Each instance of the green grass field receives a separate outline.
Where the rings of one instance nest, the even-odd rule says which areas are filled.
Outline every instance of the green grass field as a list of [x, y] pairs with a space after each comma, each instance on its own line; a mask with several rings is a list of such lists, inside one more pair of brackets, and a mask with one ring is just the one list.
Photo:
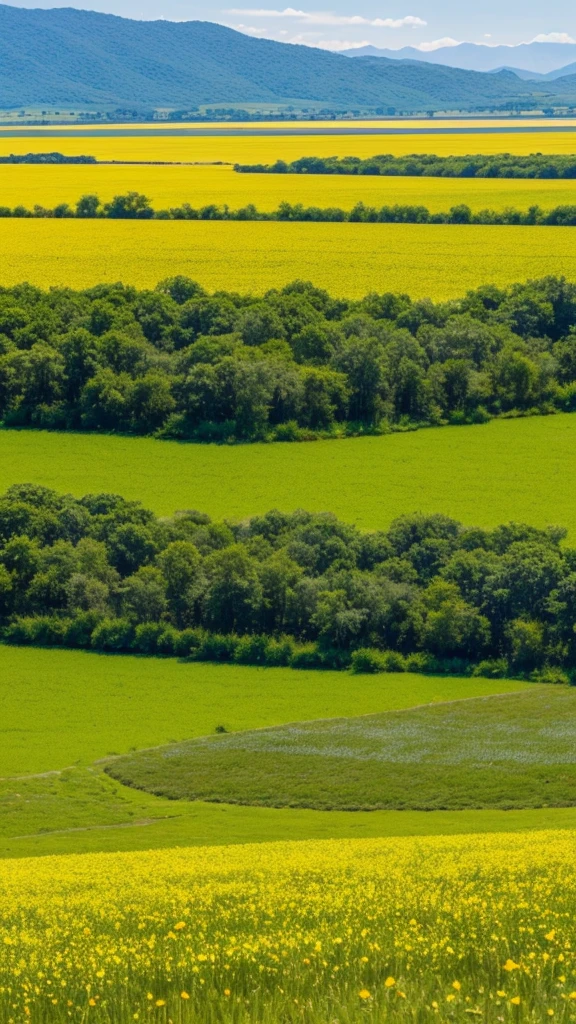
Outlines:
[[81, 652], [0, 647], [0, 856], [91, 849], [126, 849], [153, 846], [271, 840], [270, 839], [388, 834], [387, 829], [449, 828], [461, 831], [462, 823], [397, 820], [343, 814], [334, 817], [317, 812], [269, 811], [263, 808], [216, 808], [207, 804], [175, 803], [122, 787], [103, 774], [98, 761], [112, 754], [212, 733], [220, 723], [230, 730], [246, 730], [328, 716], [348, 716], [409, 707], [418, 704], [523, 690], [528, 685], [517, 682], [395, 675], [353, 677], [345, 673], [179, 663], [175, 660], [100, 655]]
[[219, 723], [229, 730], [245, 730], [329, 716], [349, 716], [409, 707], [418, 704], [522, 689], [525, 683], [396, 674], [353, 676], [343, 672], [258, 668], [207, 663], [185, 663], [169, 659], [0, 646], [0, 673], [3, 683], [0, 699], [0, 776], [26, 775], [91, 763], [108, 755], [213, 733]]
[[0, 225], [0, 285], [12, 285], [25, 281], [44, 287], [55, 285], [78, 288], [119, 281], [141, 287], [153, 287], [163, 278], [178, 273], [194, 278], [209, 290], [225, 289], [260, 294], [301, 277], [340, 296], [360, 298], [370, 291], [406, 291], [416, 298], [446, 299], [461, 296], [466, 290], [488, 283], [504, 285], [549, 274], [562, 274], [576, 280], [576, 232], [573, 228], [497, 226], [176, 221], [140, 221], [41, 219], [1, 220]]
[[235, 447], [178, 443], [145, 438], [0, 430], [0, 491], [13, 483], [31, 480], [79, 496], [89, 492], [118, 492], [166, 516], [179, 509], [198, 508], [217, 518], [257, 515], [276, 507], [286, 511], [301, 507], [314, 511], [332, 510], [338, 517], [367, 529], [385, 528], [395, 516], [416, 511], [446, 513], [470, 525], [492, 527], [510, 520], [522, 520], [541, 527], [554, 522], [566, 526], [576, 543], [576, 415], [560, 414], [556, 416], [494, 421], [480, 426], [435, 428], [404, 434], [297, 444], [258, 444]]
[[105, 771], [122, 783], [171, 799], [204, 800], [267, 806], [304, 807], [325, 810], [460, 810], [466, 808], [515, 808], [576, 805], [576, 690], [535, 686], [520, 693], [484, 697], [366, 716], [299, 723], [275, 728], [204, 738], [132, 754], [110, 761]]

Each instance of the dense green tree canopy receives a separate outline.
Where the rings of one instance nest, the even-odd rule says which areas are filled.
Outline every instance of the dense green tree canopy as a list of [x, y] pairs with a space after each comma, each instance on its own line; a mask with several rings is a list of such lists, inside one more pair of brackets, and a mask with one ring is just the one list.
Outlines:
[[576, 551], [563, 547], [564, 531], [511, 524], [490, 531], [470, 529], [443, 515], [411, 515], [395, 520], [388, 531], [366, 534], [328, 514], [276, 511], [241, 522], [212, 523], [208, 517], [192, 510], [178, 513], [171, 519], [158, 519], [139, 504], [114, 495], [88, 495], [80, 500], [28, 483], [11, 487], [0, 499], [0, 627], [6, 642], [47, 643], [224, 659], [239, 658], [265, 663], [376, 666], [430, 668], [481, 665], [486, 673], [576, 671]]
[[576, 286], [563, 279], [548, 278], [502, 289], [486, 286], [450, 302], [411, 301], [408, 295], [372, 294], [357, 302], [334, 298], [311, 284], [298, 281], [260, 297], [220, 292], [210, 295], [190, 279], [178, 277], [162, 282], [155, 290], [142, 291], [119, 284], [101, 285], [81, 292], [55, 288], [45, 292], [26, 284], [0, 290], [0, 422], [8, 426], [121, 431], [197, 440], [297, 439], [348, 432], [379, 431], [418, 425], [482, 422], [494, 415], [576, 409]]

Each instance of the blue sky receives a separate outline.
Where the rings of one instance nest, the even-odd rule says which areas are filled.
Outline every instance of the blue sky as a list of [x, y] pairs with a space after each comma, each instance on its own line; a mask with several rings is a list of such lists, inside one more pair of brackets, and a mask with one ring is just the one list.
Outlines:
[[516, 44], [537, 39], [564, 42], [576, 42], [576, 5], [565, 0], [551, 0], [546, 4], [532, 0], [484, 0], [480, 3], [464, 3], [460, 0], [387, 0], [383, 3], [372, 0], [333, 0], [325, 4], [318, 0], [311, 5], [295, 2], [293, 7], [265, 1], [260, 5], [257, 0], [234, 0], [222, 6], [202, 0], [72, 0], [68, 3], [56, 3], [49, 0], [17, 0], [16, 6], [37, 7], [75, 6], [134, 18], [184, 20], [198, 19], [216, 21], [258, 37], [325, 47], [336, 50], [369, 43], [382, 47], [398, 48], [409, 44], [430, 51], [447, 42], [471, 41], [492, 45], [500, 43]]

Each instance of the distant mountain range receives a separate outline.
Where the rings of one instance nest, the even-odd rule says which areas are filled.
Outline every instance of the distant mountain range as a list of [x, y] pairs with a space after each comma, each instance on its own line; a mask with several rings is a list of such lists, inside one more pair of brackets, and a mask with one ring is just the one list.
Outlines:
[[376, 57], [400, 60], [411, 60], [444, 65], [456, 68], [479, 71], [492, 71], [504, 68], [522, 72], [522, 77], [527, 77], [529, 72], [534, 72], [533, 77], [545, 76], [551, 80], [551, 72], [556, 76], [576, 72], [576, 43], [547, 43], [536, 42], [512, 46], [503, 45], [491, 46], [483, 44], [463, 43], [453, 46], [446, 46], [427, 52], [409, 46], [398, 49], [382, 49], [371, 45], [343, 51], [347, 57]]
[[554, 81], [560, 78], [576, 74], [576, 61], [566, 66], [546, 74], [543, 74], [513, 67], [509, 65], [505, 65], [494, 69], [496, 72], [505, 70], [513, 73], [523, 80], [530, 81]]
[[208, 104], [235, 106], [251, 104], [315, 102], [330, 109], [358, 107], [389, 112], [496, 109], [507, 104], [529, 104], [535, 91], [541, 106], [564, 96], [576, 104], [576, 74], [550, 82], [527, 82], [508, 71], [487, 74], [418, 61], [368, 57], [358, 60], [314, 48], [257, 39], [216, 24], [205, 22], [136, 21], [78, 9], [23, 9], [0, 4], [0, 108], [62, 105], [69, 109], [109, 109], [119, 107], [185, 109]]

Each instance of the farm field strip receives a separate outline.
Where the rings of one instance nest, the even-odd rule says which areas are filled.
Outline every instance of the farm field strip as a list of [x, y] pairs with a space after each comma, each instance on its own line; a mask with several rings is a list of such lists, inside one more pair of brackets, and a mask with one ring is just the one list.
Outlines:
[[188, 275], [210, 290], [225, 289], [261, 294], [298, 278], [308, 280], [338, 296], [358, 298], [372, 291], [406, 291], [416, 298], [446, 299], [463, 295], [467, 289], [488, 283], [502, 285], [555, 273], [576, 280], [576, 231], [572, 228], [446, 225], [288, 223], [268, 222], [196, 222], [81, 220], [1, 220], [0, 225], [0, 282], [7, 286], [26, 281], [44, 287], [55, 285], [77, 288], [118, 281], [142, 287], [154, 287], [159, 280], [177, 273]]
[[74, 204], [83, 194], [96, 193], [104, 202], [116, 195], [135, 190], [147, 195], [155, 209], [179, 205], [186, 201], [197, 207], [212, 203], [228, 204], [233, 210], [253, 202], [260, 210], [275, 210], [282, 201], [350, 209], [360, 200], [369, 205], [400, 204], [424, 205], [432, 211], [447, 211], [452, 205], [466, 203], [474, 210], [486, 208], [498, 210], [510, 205], [523, 210], [535, 204], [543, 208], [576, 203], [576, 181], [550, 180], [470, 179], [313, 175], [237, 174], [229, 167], [134, 165], [0, 165], [0, 205], [14, 206], [22, 204], [30, 208], [35, 204], [51, 207], [63, 202]]
[[366, 157], [384, 153], [403, 155], [414, 153], [433, 153], [441, 155], [490, 154], [506, 152], [528, 155], [535, 152], [569, 154], [576, 150], [575, 134], [570, 131], [469, 134], [368, 135], [324, 135], [248, 136], [242, 133], [216, 136], [176, 136], [120, 134], [82, 136], [78, 133], [59, 131], [45, 137], [21, 134], [0, 136], [0, 155], [58, 151], [68, 155], [93, 154], [98, 160], [175, 161], [270, 163], [278, 159], [291, 161], [305, 155]]
[[314, 511], [330, 510], [342, 519], [365, 529], [385, 529], [396, 516], [416, 511], [445, 513], [468, 525], [491, 527], [518, 518], [541, 528], [553, 522], [567, 527], [571, 544], [576, 543], [576, 415], [560, 414], [554, 416], [492, 421], [484, 425], [433, 428], [405, 434], [304, 443], [249, 444], [235, 447], [161, 441], [148, 438], [7, 430], [0, 431], [0, 488], [30, 480], [77, 496], [97, 492], [114, 492], [141, 502], [159, 515], [171, 515], [177, 509], [198, 508], [218, 519], [262, 514], [276, 507], [286, 511], [301, 507]]

